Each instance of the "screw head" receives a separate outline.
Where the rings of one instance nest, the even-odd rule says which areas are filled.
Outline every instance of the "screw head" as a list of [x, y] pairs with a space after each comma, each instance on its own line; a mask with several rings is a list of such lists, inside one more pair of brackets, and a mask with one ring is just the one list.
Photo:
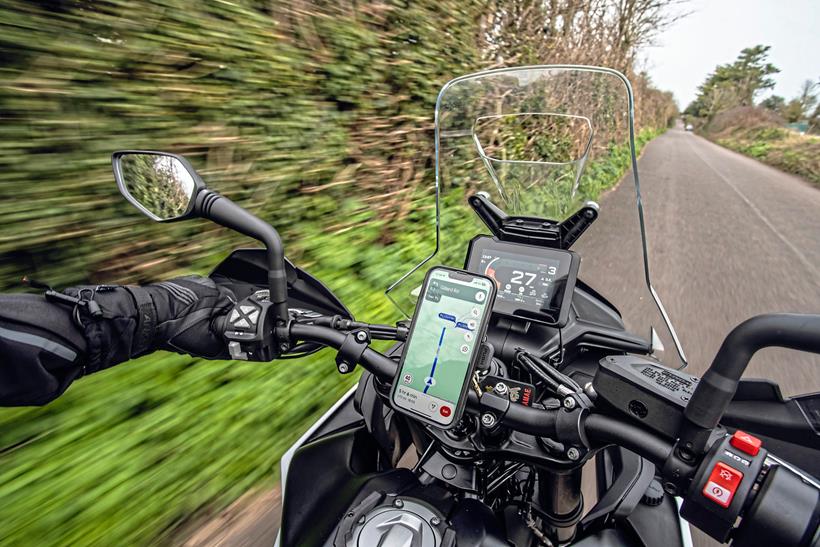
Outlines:
[[496, 420], [495, 416], [491, 413], [487, 412], [481, 416], [481, 422], [483, 426], [488, 428], [492, 427], [496, 424]]
[[495, 393], [500, 396], [505, 396], [508, 394], [509, 390], [508, 386], [504, 383], [503, 382], [499, 382], [495, 385], [494, 389]]
[[435, 516], [433, 516], [430, 521], [430, 523], [434, 526], [438, 526], [440, 523], [441, 522], [439, 518]]
[[580, 452], [577, 448], [573, 447], [572, 447], [567, 450], [567, 456], [570, 460], [575, 461], [577, 461], [580, 457]]
[[566, 397], [563, 401], [563, 405], [566, 409], [571, 410], [575, 408], [576, 404], [576, 402], [574, 398], [570, 397]]
[[283, 342], [280, 346], [280, 351], [285, 352], [289, 349], [289, 348], [288, 344], [284, 343]]
[[404, 505], [402, 500], [398, 499], [396, 499], [393, 505], [398, 508], [402, 508], [403, 506]]
[[367, 334], [363, 331], [358, 331], [355, 335], [356, 340], [360, 342], [365, 342], [367, 339]]
[[338, 365], [338, 369], [340, 373], [347, 373], [349, 370], [349, 366], [345, 363], [343, 362]]

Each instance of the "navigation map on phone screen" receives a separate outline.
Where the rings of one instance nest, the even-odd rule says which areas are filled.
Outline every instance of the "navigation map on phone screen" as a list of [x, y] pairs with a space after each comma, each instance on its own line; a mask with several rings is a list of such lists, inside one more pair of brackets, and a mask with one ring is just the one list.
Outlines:
[[421, 302], [417, 309], [413, 327], [394, 391], [394, 402], [400, 406], [421, 414], [442, 425], [450, 424], [454, 418], [476, 347], [482, 342], [484, 321], [488, 306], [492, 305], [492, 281], [466, 273], [452, 278], [448, 270], [434, 269], [430, 274]]

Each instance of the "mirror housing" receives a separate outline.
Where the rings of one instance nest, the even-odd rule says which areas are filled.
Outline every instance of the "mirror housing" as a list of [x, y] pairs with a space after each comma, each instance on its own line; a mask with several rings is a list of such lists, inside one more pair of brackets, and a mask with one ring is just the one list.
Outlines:
[[[259, 241], [265, 245], [268, 271], [268, 283], [276, 329], [285, 328], [289, 320], [287, 301], [287, 278], [283, 245], [279, 234], [272, 226], [213, 190], [209, 190], [191, 165], [183, 156], [157, 151], [135, 150], [116, 151], [112, 156], [114, 175], [121, 193], [144, 214], [156, 221], [167, 222], [196, 217], [207, 219]], [[277, 335], [280, 352], [285, 352], [289, 347], [287, 331]], [[175, 204], [158, 198], [150, 191], [156, 191], [160, 198], [177, 199]], [[134, 160], [135, 165], [129, 165], [129, 160]], [[144, 162], [141, 166], [136, 160]]]
[[194, 207], [197, 194], [205, 188], [205, 184], [188, 161], [183, 157], [165, 152], [141, 150], [125, 150], [115, 152], [112, 156], [112, 163], [116, 182], [121, 193], [128, 201], [144, 214], [153, 220], [160, 222], [169, 222], [181, 220], [194, 216]]

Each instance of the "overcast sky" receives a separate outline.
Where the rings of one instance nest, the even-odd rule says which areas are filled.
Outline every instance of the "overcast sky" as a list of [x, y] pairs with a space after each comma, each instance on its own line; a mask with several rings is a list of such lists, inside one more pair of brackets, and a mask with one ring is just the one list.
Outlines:
[[647, 69], [658, 87], [673, 92], [680, 107], [684, 108], [695, 97], [696, 89], [717, 65], [733, 61], [743, 48], [761, 44], [771, 46], [769, 59], [781, 72], [773, 77], [777, 83], [773, 93], [789, 98], [797, 95], [803, 80], [820, 78], [820, 0], [693, 0], [683, 8], [694, 12], [663, 33], [657, 40], [657, 46], [645, 50]]

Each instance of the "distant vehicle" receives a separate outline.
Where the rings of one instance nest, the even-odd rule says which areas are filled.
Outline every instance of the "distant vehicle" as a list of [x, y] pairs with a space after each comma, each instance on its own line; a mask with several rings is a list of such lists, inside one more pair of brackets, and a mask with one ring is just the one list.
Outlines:
[[686, 124], [685, 126], [685, 130], [690, 132], [693, 131], [694, 128], [692, 124]]

